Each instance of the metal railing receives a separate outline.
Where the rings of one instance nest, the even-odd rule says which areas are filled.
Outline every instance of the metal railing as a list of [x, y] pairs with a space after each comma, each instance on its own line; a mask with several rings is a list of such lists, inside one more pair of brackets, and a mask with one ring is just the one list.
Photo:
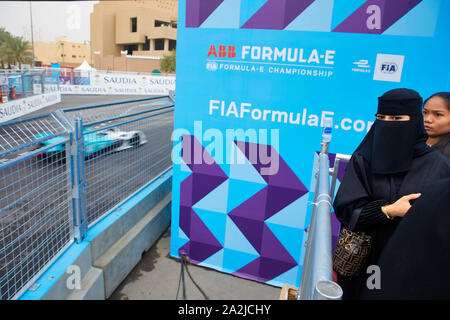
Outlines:
[[[318, 170], [315, 175], [316, 179], [315, 190], [310, 225], [308, 229], [308, 237], [305, 245], [306, 247], [300, 286], [297, 292], [297, 300], [341, 300], [343, 292], [341, 287], [333, 281], [331, 236], [332, 238], [331, 223], [331, 209], [339, 166], [342, 161], [348, 161], [349, 156], [337, 154], [333, 169], [329, 169], [329, 159], [328, 152], [329, 140], [323, 138], [321, 151], [319, 155], [319, 163]], [[330, 174], [332, 178], [331, 187], [330, 186]]]
[[24, 119], [0, 123], [0, 299], [17, 299], [64, 250], [74, 241], [79, 242], [83, 240], [88, 228], [142, 188], [172, 165], [171, 158], [174, 101], [166, 97], [132, 100], [119, 104], [102, 105], [65, 109]]
[[[174, 102], [167, 96], [134, 100], [128, 103], [120, 103], [63, 109], [61, 110], [68, 122], [72, 123], [78, 119], [84, 119], [80, 128], [85, 142], [84, 150], [86, 155], [82, 170], [85, 176], [80, 179], [85, 181], [86, 207], [82, 209], [87, 218], [88, 224], [92, 224], [106, 212], [121, 202], [131, 194], [137, 191], [164, 170], [171, 166], [171, 136], [173, 129], [173, 120]], [[107, 133], [103, 142], [108, 146], [99, 151], [92, 149], [92, 140], [96, 140], [96, 135]], [[109, 138], [127, 134], [127, 138], [121, 139], [122, 146], [111, 142]], [[122, 152], [113, 152], [116, 150], [122, 150]]]
[[[1, 95], [7, 97], [8, 101], [29, 97], [40, 94], [45, 93], [47, 88], [46, 84], [50, 83], [45, 75], [43, 70], [37, 70], [33, 69], [27, 70], [8, 70], [2, 69], [0, 72], [0, 76], [8, 78], [7, 84], [0, 85]], [[56, 91], [60, 87], [56, 81]]]

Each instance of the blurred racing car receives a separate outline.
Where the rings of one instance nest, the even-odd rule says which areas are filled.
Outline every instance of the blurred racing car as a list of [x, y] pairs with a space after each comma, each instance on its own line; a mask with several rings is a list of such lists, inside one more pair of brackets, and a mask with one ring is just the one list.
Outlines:
[[[85, 158], [91, 158], [101, 154], [125, 150], [132, 148], [136, 148], [148, 142], [144, 133], [140, 131], [122, 131], [116, 128], [112, 129], [106, 129], [84, 134], [84, 146]], [[45, 158], [51, 158], [57, 156], [59, 158], [63, 158], [65, 149], [65, 144], [60, 144], [37, 155]], [[64, 140], [66, 138], [59, 136], [43, 141], [39, 146], [39, 148], [48, 146]], [[50, 135], [50, 133], [44, 133], [34, 136], [38, 139]], [[91, 131], [95, 128], [87, 127], [82, 131], [86, 132]]]

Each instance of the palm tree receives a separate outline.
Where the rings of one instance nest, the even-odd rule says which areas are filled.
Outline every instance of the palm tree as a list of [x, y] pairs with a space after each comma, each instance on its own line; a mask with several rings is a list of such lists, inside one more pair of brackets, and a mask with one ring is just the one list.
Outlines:
[[5, 62], [7, 62], [8, 61], [6, 49], [6, 42], [9, 37], [11, 37], [10, 33], [5, 30], [4, 28], [0, 28], [0, 60], [1, 68], [4, 69], [5, 69]]
[[7, 39], [7, 43], [8, 51], [12, 59], [13, 59], [14, 63], [18, 63], [20, 69], [22, 68], [22, 64], [30, 64], [32, 61], [32, 57], [31, 48], [27, 41], [26, 41], [21, 37], [12, 37]]
[[2, 68], [4, 68], [4, 63], [7, 62], [10, 69], [12, 64], [18, 63], [20, 69], [23, 64], [27, 64], [32, 62], [32, 57], [31, 48], [27, 41], [26, 41], [21, 37], [17, 37], [13, 36], [8, 32], [3, 29], [0, 29], [0, 57]]

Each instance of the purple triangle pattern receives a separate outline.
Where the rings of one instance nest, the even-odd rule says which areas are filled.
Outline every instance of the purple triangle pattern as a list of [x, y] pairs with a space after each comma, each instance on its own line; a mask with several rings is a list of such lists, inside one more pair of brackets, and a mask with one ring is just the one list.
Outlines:
[[269, 0], [240, 28], [247, 29], [259, 29], [282, 30], [313, 3], [316, 0]]
[[[309, 191], [297, 177], [284, 160], [272, 146], [247, 142], [234, 141], [267, 183], [266, 187], [227, 214], [261, 256], [233, 273], [235, 275], [254, 280], [267, 282], [294, 267], [298, 264], [264, 222]], [[278, 163], [276, 170], [268, 170], [267, 157]]]
[[186, 27], [191, 28], [196, 28], [200, 26], [217, 8], [224, 0], [187, 0], [186, 5]]
[[190, 135], [184, 135], [182, 142], [182, 159], [189, 167], [193, 173], [180, 183], [180, 211], [179, 226], [190, 240], [178, 250], [180, 256], [185, 254], [193, 263], [200, 263], [223, 248], [220, 243], [209, 229], [198, 216], [191, 207], [229, 178], [227, 176], [195, 137]]
[[[332, 32], [362, 33], [369, 34], [381, 34], [410, 11], [418, 4], [424, 0], [368, 0], [336, 27]], [[381, 11], [381, 29], [369, 29], [367, 25], [367, 19], [373, 14], [371, 10], [368, 11], [368, 6], [375, 5], [379, 7]]]

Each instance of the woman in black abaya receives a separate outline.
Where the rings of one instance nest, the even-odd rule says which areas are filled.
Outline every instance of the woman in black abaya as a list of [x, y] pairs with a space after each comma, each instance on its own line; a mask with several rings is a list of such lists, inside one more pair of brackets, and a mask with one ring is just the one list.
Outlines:
[[[375, 122], [358, 148], [353, 153], [338, 191], [333, 206], [337, 217], [343, 226], [348, 226], [352, 214], [356, 209], [361, 209], [354, 231], [363, 231], [373, 236], [373, 243], [369, 258], [366, 266], [375, 264], [381, 252], [401, 219], [406, 213], [425, 187], [436, 180], [450, 176], [450, 161], [436, 150], [427, 146], [426, 141], [428, 137], [423, 125], [422, 106], [422, 99], [416, 91], [408, 89], [395, 89], [387, 92], [378, 98], [378, 108]], [[359, 299], [360, 293], [366, 283], [367, 275], [364, 268], [360, 276], [349, 277], [337, 274], [338, 282], [343, 290], [343, 299]]]
[[439, 180], [430, 185], [417, 200], [397, 228], [382, 253], [378, 262], [380, 273], [380, 288], [371, 290], [365, 287], [361, 294], [361, 299], [380, 300], [420, 300], [429, 299], [450, 300], [450, 294], [450, 178]]

